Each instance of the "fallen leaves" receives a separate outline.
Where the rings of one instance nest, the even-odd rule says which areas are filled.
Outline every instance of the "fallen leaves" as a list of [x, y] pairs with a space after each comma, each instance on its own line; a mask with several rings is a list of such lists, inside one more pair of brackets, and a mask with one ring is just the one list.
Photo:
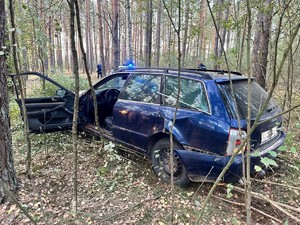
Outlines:
[[[28, 180], [20, 171], [18, 176], [20, 188], [18, 198], [34, 217], [39, 219], [39, 224], [53, 224], [100, 224], [97, 222], [109, 215], [117, 215], [107, 220], [105, 224], [169, 224], [171, 212], [170, 187], [158, 181], [157, 177], [152, 173], [150, 163], [143, 158], [131, 155], [122, 157], [113, 157], [114, 151], [107, 152], [102, 151], [99, 157], [97, 146], [88, 138], [80, 139], [82, 147], [79, 152], [79, 167], [78, 176], [79, 210], [77, 218], [71, 208], [72, 184], [72, 146], [59, 144], [60, 150], [53, 148], [53, 151], [49, 151], [49, 158], [46, 159], [42, 151], [34, 156], [33, 163], [36, 169], [32, 180]], [[175, 222], [179, 225], [192, 225], [211, 184], [206, 184], [198, 191], [199, 184], [195, 184], [187, 189], [176, 188], [174, 203], [175, 207]], [[211, 204], [206, 213], [205, 224], [243, 224], [244, 218], [243, 209], [218, 201], [212, 200]], [[15, 205], [9, 203], [0, 206], [0, 224], [30, 224], [30, 222]], [[17, 171], [23, 170], [25, 162], [22, 154], [18, 153], [16, 159]], [[261, 188], [274, 197], [278, 197], [269, 186]], [[155, 196], [161, 196], [160, 198], [137, 205], [145, 200], [153, 198]], [[226, 198], [226, 191], [220, 189], [216, 192]], [[231, 198], [238, 200], [242, 199], [233, 191]], [[300, 203], [291, 198], [294, 207], [299, 207]], [[261, 224], [261, 216], [256, 218], [256, 223]], [[290, 197], [287, 192], [280, 196], [284, 196]], [[67, 140], [67, 136], [60, 139]]]

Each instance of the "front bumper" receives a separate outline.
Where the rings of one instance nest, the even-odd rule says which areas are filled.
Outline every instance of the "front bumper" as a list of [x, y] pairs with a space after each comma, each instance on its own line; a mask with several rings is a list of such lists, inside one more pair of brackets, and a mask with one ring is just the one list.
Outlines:
[[[193, 151], [179, 150], [175, 150], [176, 154], [178, 155], [185, 167], [189, 176], [192, 181], [214, 181], [219, 175], [230, 160], [231, 156], [226, 156], [212, 155]], [[242, 178], [242, 169], [243, 159], [241, 154], [235, 157], [233, 162], [223, 177], [223, 181], [228, 182], [233, 182], [237, 181]], [[268, 151], [277, 151], [280, 146], [284, 144], [285, 138], [285, 133], [281, 132], [280, 136], [273, 144], [262, 150], [260, 156], [251, 156], [251, 162], [250, 169], [253, 174], [255, 165], [260, 165], [261, 163], [260, 161], [261, 157], [268, 157], [269, 155]]]

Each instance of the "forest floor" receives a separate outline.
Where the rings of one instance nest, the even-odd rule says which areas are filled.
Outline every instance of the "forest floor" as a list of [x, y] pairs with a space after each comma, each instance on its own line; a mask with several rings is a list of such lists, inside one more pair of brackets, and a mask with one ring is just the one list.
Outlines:
[[[92, 137], [81, 134], [79, 148], [78, 185], [78, 213], [76, 218], [72, 209], [72, 168], [73, 163], [71, 132], [60, 132], [51, 134], [35, 135], [31, 136], [34, 155], [32, 165], [32, 180], [27, 179], [25, 175], [25, 148], [21, 131], [14, 131], [13, 140], [15, 152], [15, 163], [19, 184], [19, 189], [16, 197], [38, 222], [40, 224], [170, 224], [171, 209], [170, 192], [170, 186], [159, 181], [152, 171], [150, 162], [145, 158], [132, 154], [116, 151], [117, 147], [110, 143], [99, 153], [99, 141]], [[272, 200], [287, 204], [299, 210], [300, 206], [300, 200], [299, 189], [288, 188], [284, 185], [300, 186], [299, 170], [300, 166], [300, 154], [287, 151], [282, 153], [277, 161], [279, 167], [272, 172], [268, 172], [266, 177], [260, 182], [253, 181], [252, 186], [253, 191], [265, 195]], [[245, 224], [244, 194], [234, 191], [231, 198], [227, 198], [227, 186], [223, 184], [217, 188], [207, 208], [201, 224]], [[187, 189], [176, 188], [174, 201], [175, 217], [174, 224], [194, 224], [200, 211], [200, 206], [212, 185], [211, 183], [193, 183]], [[252, 205], [254, 209], [252, 213], [253, 224], [297, 224], [294, 220], [265, 202], [253, 198]], [[30, 224], [29, 220], [14, 203], [6, 203], [0, 206], [0, 224]], [[270, 181], [283, 184], [283, 186], [265, 183]], [[300, 214], [286, 209], [292, 214], [299, 218]], [[299, 143], [299, 133], [292, 138]], [[268, 214], [278, 220], [272, 219], [262, 213]]]

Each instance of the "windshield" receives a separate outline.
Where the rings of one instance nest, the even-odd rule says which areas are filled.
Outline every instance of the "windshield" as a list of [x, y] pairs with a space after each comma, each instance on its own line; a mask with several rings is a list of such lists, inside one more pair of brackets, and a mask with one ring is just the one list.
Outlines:
[[[238, 111], [240, 119], [247, 119], [248, 101], [248, 85], [247, 80], [241, 80], [239, 81], [234, 81], [232, 82], [234, 94], [236, 101], [238, 110], [235, 109], [233, 98], [231, 94], [230, 84], [229, 82], [223, 83], [218, 84], [220, 90], [226, 106], [227, 110], [231, 117], [236, 119], [237, 111]], [[255, 118], [257, 115], [260, 108], [262, 107], [266, 100], [268, 95], [266, 91], [258, 84], [254, 80], [251, 83], [251, 118]], [[273, 99], [271, 99], [266, 110], [269, 112], [277, 106]]]

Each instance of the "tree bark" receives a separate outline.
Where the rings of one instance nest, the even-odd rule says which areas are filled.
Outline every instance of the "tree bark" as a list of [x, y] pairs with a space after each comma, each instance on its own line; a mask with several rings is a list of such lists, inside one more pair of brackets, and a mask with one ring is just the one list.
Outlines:
[[55, 44], [54, 46], [53, 28], [53, 20], [52, 16], [49, 16], [49, 24], [48, 31], [49, 43], [50, 47], [49, 45], [50, 61], [50, 65], [52, 71], [55, 67], [55, 57], [54, 48]]
[[[221, 37], [224, 44], [226, 43], [226, 33], [227, 31], [226, 27], [224, 23], [227, 23], [229, 18], [229, 6], [226, 7], [224, 22], [223, 20], [222, 36]], [[224, 48], [223, 50], [223, 48], [219, 48], [219, 57], [221, 57], [223, 53]]]
[[65, 35], [66, 35], [65, 41], [64, 45], [65, 43], [65, 55], [64, 62], [65, 68], [68, 70], [66, 71], [70, 71], [70, 61], [69, 44], [69, 31], [67, 22], [67, 18], [64, 18], [63, 22]]
[[126, 6], [125, 6], [123, 10], [120, 10], [120, 21], [124, 21], [121, 26], [121, 23], [120, 26], [119, 31], [120, 47], [121, 45], [120, 50], [121, 57], [120, 62], [126, 62], [127, 59], [128, 61], [127, 50], [128, 40], [127, 42], [128, 27], [126, 25]]
[[188, 29], [189, 20], [190, 8], [190, 0], [187, 0], [185, 4], [186, 9], [185, 12], [184, 28], [184, 32], [182, 48], [182, 58], [181, 63], [182, 61], [182, 67], [185, 67], [186, 54], [187, 48]]
[[106, 68], [104, 52], [103, 30], [103, 26], [102, 15], [103, 17], [102, 5], [101, 0], [97, 0], [98, 14], [99, 32], [99, 45], [100, 57], [102, 68], [102, 74], [106, 75]]
[[[0, 131], [1, 129], [0, 136], [0, 178], [5, 184], [9, 186], [11, 190], [15, 191], [17, 187], [17, 182], [16, 175], [14, 167], [14, 163], [12, 145], [12, 140], [9, 121], [9, 105], [8, 101], [7, 80], [6, 57], [2, 48], [0, 50], [2, 53], [0, 56], [0, 93], [1, 91], [0, 100]], [[5, 46], [5, 31], [6, 21], [5, 0], [0, 0], [0, 46]], [[4, 201], [6, 197], [2, 185], [0, 187], [0, 204]]]
[[217, 0], [216, 5], [213, 6], [216, 8], [217, 8], [217, 14], [216, 23], [217, 25], [214, 38], [214, 58], [215, 56], [214, 65], [214, 69], [218, 69], [219, 67], [218, 63], [217, 63], [219, 56], [219, 38], [217, 33], [220, 31], [220, 26], [222, 13], [220, 9], [220, 6], [223, 0]]
[[273, 7], [269, 8], [272, 2], [271, 0], [265, 0], [262, 4], [262, 8], [260, 12], [258, 12], [257, 16], [256, 29], [254, 39], [252, 54], [252, 76], [256, 77], [257, 81], [262, 87], [266, 89], [266, 75], [268, 60], [267, 62], [270, 37], [270, 32]]
[[62, 47], [62, 38], [61, 31], [58, 31], [58, 34], [56, 34], [57, 36], [57, 48], [56, 46], [57, 53], [57, 57], [58, 67], [62, 70], [64, 66], [63, 63], [62, 54], [63, 56]]
[[119, 1], [117, 0], [113, 0], [112, 2], [113, 6], [112, 11], [112, 32], [113, 46], [112, 51], [113, 49], [113, 68], [114, 70], [117, 69], [120, 64], [120, 48], [119, 31], [118, 33], [119, 27]]
[[[111, 69], [111, 58], [110, 45], [109, 30], [109, 26], [108, 22], [106, 22], [105, 25], [105, 56], [106, 67], [109, 72]], [[108, 13], [108, 5], [107, 0], [104, 0], [104, 8]], [[105, 20], [108, 21], [109, 20], [108, 17], [107, 12], [104, 16]]]
[[86, 54], [88, 66], [89, 73], [91, 70], [91, 51], [90, 44], [91, 46], [90, 29], [90, 0], [85, 0], [85, 32], [86, 50]]
[[159, 0], [158, 10], [157, 17], [157, 24], [156, 41], [156, 57], [155, 62], [156, 60], [156, 66], [159, 67], [160, 58], [161, 38], [161, 21], [162, 7], [162, 3], [161, 1], [163, 0]]
[[132, 26], [131, 15], [130, 0], [126, 0], [126, 7], [127, 15], [128, 31], [128, 40], [129, 54], [129, 58], [132, 62], [133, 59], [133, 55], [132, 40]]
[[146, 24], [145, 41], [145, 66], [147, 67], [151, 67], [151, 59], [152, 41], [152, 29], [153, 11], [153, 2], [152, 0], [148, 0], [147, 2], [146, 13]]
[[[140, 60], [143, 59], [143, 32], [144, 34], [142, 23], [139, 23], [139, 47], [138, 45], [139, 49], [139, 58]], [[141, 21], [143, 20], [143, 16], [141, 12], [140, 14], [139, 19]], [[138, 4], [141, 5], [141, 3]]]
[[205, 27], [206, 19], [206, 9], [205, 0], [200, 0], [200, 4], [199, 19], [199, 29], [200, 33], [199, 42], [198, 41], [199, 48], [197, 51], [197, 52], [196, 56], [200, 58], [198, 63], [206, 61], [205, 60], [206, 42], [206, 31]]
[[77, 201], [78, 203], [77, 196], [78, 196], [77, 191], [77, 178], [78, 156], [78, 134], [77, 130], [78, 120], [79, 98], [79, 73], [78, 58], [75, 40], [75, 1], [77, 0], [70, 0], [69, 6], [70, 8], [70, 34], [71, 44], [73, 67], [73, 74], [75, 78], [75, 92], [74, 109], [73, 124], [72, 128], [73, 150], [73, 191], [72, 206], [74, 211], [77, 212]]
[[[24, 79], [19, 77], [17, 77], [18, 83], [20, 87], [22, 110], [24, 126], [24, 136], [27, 149], [26, 162], [26, 174], [29, 179], [31, 179], [31, 175], [32, 171], [31, 168], [31, 143], [29, 135], [29, 128], [28, 123], [27, 110], [25, 104], [26, 91], [25, 89], [26, 85], [24, 85]], [[14, 30], [11, 37], [12, 41], [12, 46], [13, 46], [12, 50], [13, 56], [14, 68], [17, 75], [19, 75], [20, 74], [17, 56], [17, 45], [16, 30]], [[10, 0], [9, 3], [10, 18], [11, 26], [15, 28], [16, 27], [15, 22], [13, 2], [14, 1]]]

